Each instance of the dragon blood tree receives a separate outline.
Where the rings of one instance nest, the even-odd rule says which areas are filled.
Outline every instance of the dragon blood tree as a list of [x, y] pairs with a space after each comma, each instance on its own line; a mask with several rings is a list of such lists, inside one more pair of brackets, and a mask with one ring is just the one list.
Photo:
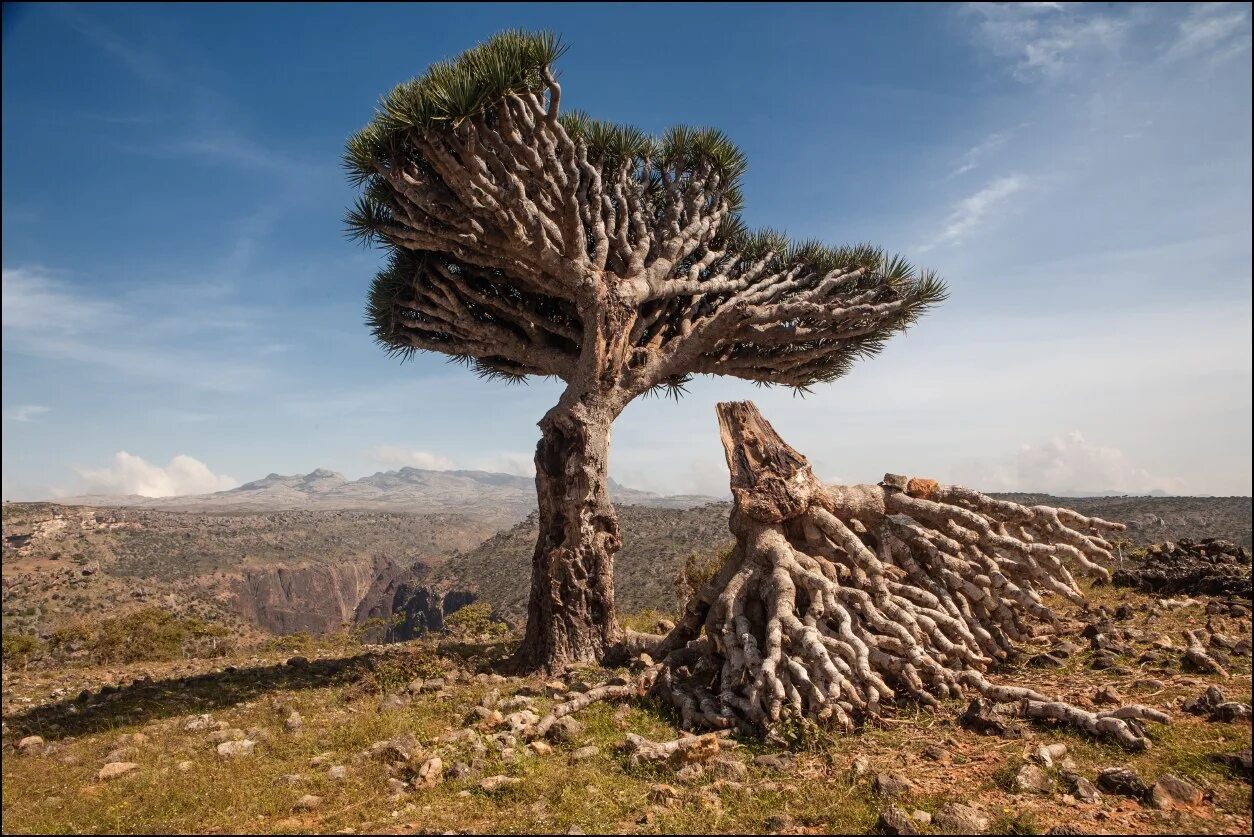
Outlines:
[[730, 375], [766, 384], [803, 388], [838, 377], [945, 296], [941, 282], [872, 246], [833, 248], [816, 242], [792, 243], [779, 233], [748, 230], [739, 218], [745, 157], [719, 130], [676, 127], [657, 137], [560, 109], [562, 92], [552, 68], [563, 49], [551, 34], [503, 33], [387, 93], [374, 117], [347, 145], [345, 163], [361, 194], [347, 221], [353, 234], [390, 251], [371, 288], [368, 318], [377, 340], [394, 353], [439, 352], [466, 363], [483, 375], [513, 382], [549, 375], [567, 382], [564, 394], [543, 419], [535, 460], [540, 532], [534, 555], [527, 630], [513, 664], [520, 669], [560, 669], [568, 663], [598, 660], [622, 635], [614, 614], [612, 564], [621, 537], [606, 485], [610, 424], [632, 399], [647, 392], [678, 394], [695, 374]]
[[933, 707], [942, 699], [974, 694], [978, 701], [967, 711], [977, 723], [992, 726], [996, 704], [1012, 704], [1015, 716], [1061, 722], [1135, 750], [1150, 746], [1142, 722], [1168, 722], [1166, 714], [1137, 704], [1094, 713], [1050, 698], [1030, 688], [991, 683], [984, 674], [1013, 655], [1020, 640], [1062, 628], [1062, 620], [1049, 603], [1050, 596], [1084, 604], [1072, 568], [1108, 581], [1110, 575], [1097, 561], [1112, 560], [1105, 534], [1125, 527], [1058, 507], [1027, 507], [928, 479], [887, 475], [879, 485], [824, 485], [815, 478], [805, 457], [786, 444], [749, 401], [717, 405], [734, 500], [730, 523], [737, 545], [719, 571], [688, 602], [684, 616], [667, 637], [631, 633], [624, 644], [659, 661], [646, 672], [654, 692], [678, 708], [684, 727], [757, 731], [771, 728], [785, 712], [850, 727], [855, 721], [878, 716], [883, 706], [903, 699]]

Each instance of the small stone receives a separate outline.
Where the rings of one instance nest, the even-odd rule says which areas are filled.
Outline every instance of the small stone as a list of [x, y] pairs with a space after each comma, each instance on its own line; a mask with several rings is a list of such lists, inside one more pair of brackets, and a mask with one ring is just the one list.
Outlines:
[[514, 777], [510, 777], [502, 775], [497, 775], [482, 779], [479, 783], [479, 787], [486, 792], [494, 792], [503, 788], [515, 786], [521, 784], [522, 780]]
[[584, 731], [583, 724], [568, 715], [559, 719], [548, 729], [546, 736], [551, 742], [569, 743], [577, 739]]
[[1164, 774], [1153, 785], [1150, 792], [1150, 799], [1152, 806], [1160, 810], [1167, 810], [1172, 808], [1194, 806], [1201, 804], [1204, 797], [1202, 791], [1190, 782], [1170, 774]]
[[194, 766], [194, 762], [189, 760], [182, 760], [177, 765], [177, 769], [181, 772], [188, 772], [192, 770]]
[[400, 695], [395, 693], [385, 695], [380, 701], [378, 705], [378, 711], [383, 712], [393, 711], [407, 706], [407, 700]]
[[1140, 691], [1155, 691], [1162, 690], [1166, 685], [1163, 681], [1152, 678], [1143, 678], [1135, 681], [1131, 684], [1131, 688]]
[[1119, 705], [1124, 703], [1125, 699], [1117, 690], [1110, 686], [1104, 686], [1097, 690], [1093, 698], [1093, 702], [1098, 705]]
[[929, 812], [922, 810], [916, 810], [910, 813], [911, 819], [920, 824], [925, 826], [931, 824], [932, 816]]
[[511, 729], [516, 732], [521, 732], [537, 723], [540, 719], [536, 713], [528, 709], [525, 709], [505, 716], [504, 720], [508, 723]]
[[444, 768], [442, 760], [438, 757], [432, 757], [425, 761], [419, 769], [417, 778], [414, 786], [429, 787], [433, 787], [441, 782], [443, 777]]
[[1222, 703], [1215, 707], [1210, 716], [1211, 721], [1230, 723], [1239, 722], [1248, 722], [1251, 718], [1251, 704], [1231, 702]]
[[193, 732], [203, 731], [210, 728], [213, 724], [211, 716], [207, 714], [203, 714], [186, 722], [183, 727], [184, 731]]
[[680, 793], [677, 789], [670, 785], [664, 784], [655, 784], [650, 787], [648, 796], [650, 801], [656, 804], [669, 805], [680, 800]]
[[778, 771], [787, 771], [792, 769], [795, 763], [791, 755], [785, 754], [780, 755], [774, 754], [762, 754], [754, 758], [753, 761], [756, 766]]
[[719, 778], [734, 781], [744, 781], [748, 779], [749, 773], [747, 765], [735, 758], [728, 756], [723, 756], [712, 761], [714, 775]]
[[304, 668], [309, 666], [310, 662], [306, 657], [297, 655], [290, 658], [285, 662], [287, 666], [295, 668]]
[[951, 760], [948, 751], [938, 745], [933, 744], [929, 744], [921, 751], [921, 756], [928, 760], [944, 764], [948, 764]]
[[991, 821], [972, 806], [961, 803], [948, 803], [935, 812], [932, 819], [933, 825], [939, 830], [962, 834], [983, 834], [988, 828]]
[[138, 748], [136, 747], [120, 747], [106, 755], [104, 759], [105, 763], [126, 761], [138, 755]]
[[562, 695], [568, 691], [567, 686], [561, 681], [554, 680], [546, 682], [543, 687], [543, 691], [546, 696], [552, 697]]
[[238, 740], [226, 741], [217, 745], [216, 751], [219, 756], [229, 758], [246, 756], [252, 754], [256, 743], [248, 739]]
[[287, 717], [284, 722], [284, 728], [289, 732], [295, 732], [301, 729], [303, 725], [303, 719], [299, 712], [293, 710]]
[[1239, 752], [1224, 754], [1215, 754], [1211, 756], [1212, 760], [1224, 765], [1235, 772], [1242, 775], [1249, 781], [1251, 774], [1251, 749], [1248, 748]]
[[1051, 793], [1052, 787], [1052, 780], [1041, 768], [1033, 764], [1024, 764], [1016, 775], [1014, 783], [1017, 791], [1045, 794]]
[[45, 746], [45, 741], [41, 736], [35, 735], [23, 737], [19, 742], [17, 746], [19, 752], [25, 755], [31, 755], [42, 751]]
[[876, 776], [873, 785], [876, 794], [889, 797], [903, 795], [913, 790], [913, 783], [903, 775], [892, 773], [881, 773]]
[[700, 764], [696, 763], [686, 765], [675, 773], [676, 779], [683, 783], [688, 784], [698, 781], [704, 777], [705, 771], [704, 767]]
[[1139, 799], [1147, 798], [1150, 789], [1135, 772], [1127, 768], [1112, 767], [1101, 770], [1098, 775], [1097, 786], [1103, 791]]
[[303, 810], [311, 810], [319, 807], [322, 803], [322, 798], [318, 796], [310, 794], [304, 794], [294, 805], [295, 808]]
[[327, 772], [328, 777], [333, 780], [340, 781], [347, 779], [348, 775], [348, 772], [346, 767], [342, 765], [334, 765], [329, 768]]
[[1036, 668], [1059, 668], [1064, 665], [1064, 661], [1057, 657], [1047, 653], [1042, 653], [1032, 657], [1027, 661], [1027, 665]]
[[589, 745], [578, 749], [572, 752], [570, 757], [572, 761], [578, 761], [587, 759], [595, 756], [599, 754], [599, 748], [593, 745]]
[[882, 810], [876, 824], [878, 832], [889, 835], [915, 835], [920, 833], [917, 828], [914, 821], [899, 808], [893, 806]]
[[528, 746], [532, 749], [535, 754], [540, 756], [551, 754], [553, 750], [552, 746], [547, 742], [541, 739], [537, 739], [530, 742]]
[[571, 825], [566, 832], [567, 835], [583, 835], [587, 833], [577, 825]]
[[120, 777], [138, 769], [139, 765], [133, 762], [111, 762], [103, 766], [97, 774], [98, 779], [104, 781], [111, 780]]
[[1101, 798], [1101, 794], [1095, 786], [1087, 779], [1083, 777], [1077, 777], [1074, 783], [1073, 792], [1075, 798], [1082, 802], [1091, 803], [1098, 802]]
[[236, 728], [228, 728], [215, 731], [208, 736], [210, 743], [219, 743], [227, 741], [238, 741], [244, 739], [246, 736], [243, 730]]
[[849, 769], [851, 781], [856, 782], [870, 772], [870, 763], [868, 757], [860, 755], [854, 758]]

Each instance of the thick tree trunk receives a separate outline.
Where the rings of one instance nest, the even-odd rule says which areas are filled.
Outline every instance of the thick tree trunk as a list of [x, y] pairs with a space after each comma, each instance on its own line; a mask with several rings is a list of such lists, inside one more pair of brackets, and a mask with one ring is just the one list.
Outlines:
[[539, 536], [534, 553], [527, 626], [523, 642], [507, 666], [513, 670], [558, 672], [573, 663], [596, 663], [621, 636], [615, 614], [612, 561], [621, 544], [618, 521], [609, 496], [607, 467], [611, 425], [617, 411], [604, 401], [588, 395], [581, 400], [566, 397], [539, 422], [542, 432], [535, 459], [539, 514]]

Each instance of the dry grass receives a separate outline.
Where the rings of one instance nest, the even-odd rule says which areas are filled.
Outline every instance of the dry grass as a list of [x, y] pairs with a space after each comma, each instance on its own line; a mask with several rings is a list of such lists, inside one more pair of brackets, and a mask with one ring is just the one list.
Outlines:
[[[71, 699], [33, 714], [21, 698], [46, 701], [52, 685], [72, 690], [105, 674], [99, 671], [9, 673], [5, 696], [6, 732], [3, 771], [3, 812], [5, 833], [332, 832], [565, 832], [574, 825], [586, 832], [652, 833], [760, 832], [781, 824], [795, 831], [868, 832], [885, 803], [873, 795], [869, 780], [851, 781], [849, 767], [856, 755], [869, 758], [872, 773], [898, 771], [916, 784], [903, 809], [934, 811], [949, 800], [975, 803], [1005, 833], [1031, 833], [1062, 823], [1104, 833], [1247, 833], [1250, 826], [1249, 785], [1210, 759], [1211, 754], [1250, 747], [1250, 725], [1210, 723], [1174, 710], [1171, 726], [1152, 729], [1154, 748], [1135, 755], [1070, 732], [1034, 727], [1029, 742], [979, 736], [956, 725], [957, 704], [932, 713], [908, 709], [855, 735], [807, 738], [792, 769], [778, 773], [751, 763], [765, 746], [747, 741], [731, 751], [750, 767], [747, 781], [729, 784], [708, 774], [686, 785], [668, 769], [632, 768], [614, 751], [628, 730], [659, 740], [676, 735], [667, 714], [645, 702], [628, 705], [596, 704], [577, 716], [587, 726], [581, 739], [546, 755], [505, 762], [492, 750], [481, 775], [505, 774], [523, 779], [518, 787], [492, 795], [481, 790], [475, 779], [450, 780], [398, 802], [388, 800], [387, 765], [359, 754], [369, 743], [412, 732], [426, 755], [437, 751], [439, 736], [462, 727], [471, 708], [492, 687], [508, 696], [529, 680], [487, 684], [464, 678], [444, 695], [423, 694], [407, 707], [380, 713], [377, 691], [450, 664], [414, 646], [386, 663], [359, 655], [337, 673], [299, 672], [263, 659], [192, 681], [168, 679], [184, 672], [147, 665], [155, 683], [123, 689], [97, 706], [70, 713]], [[1061, 793], [1039, 796], [1012, 793], [1007, 779], [1040, 743], [1065, 742], [1081, 773], [1093, 778], [1100, 767], [1127, 764], [1150, 782], [1166, 771], [1190, 779], [1213, 793], [1213, 800], [1192, 811], [1166, 813], [1111, 795], [1094, 805], [1067, 804]], [[1130, 699], [1160, 706], [1198, 693], [1216, 678], [1147, 668], [1129, 660], [1130, 674], [1091, 671], [1084, 650], [1060, 670], [1008, 672], [1003, 680], [1032, 680], [1069, 699], [1083, 700], [1101, 685], [1112, 684]], [[194, 714], [207, 711], [232, 727], [266, 731], [253, 756], [230, 760], [219, 758], [205, 732], [185, 733], [182, 725]], [[151, 736], [130, 759], [141, 766], [133, 775], [102, 783], [94, 777], [122, 735], [136, 732]], [[1147, 627], [1143, 611], [1125, 624], [1147, 630], [1145, 641], [1203, 619], [1195, 607], [1159, 615]], [[56, 743], [56, 752], [39, 756], [15, 755], [11, 748], [18, 735], [33, 731]], [[1249, 659], [1230, 661], [1235, 677], [1220, 684], [1232, 697], [1249, 698]], [[309, 760], [324, 753], [348, 768], [348, 779], [336, 782]], [[1147, 605], [1145, 597], [1104, 588], [1093, 592], [1098, 602]], [[676, 786], [680, 798], [669, 806], [650, 802], [650, 787], [660, 782]], [[293, 707], [305, 718], [299, 734], [284, 732], [282, 720]], [[296, 811], [293, 804], [306, 793], [324, 798], [314, 811]], [[589, 743], [601, 749], [597, 756], [572, 763], [570, 752]], [[939, 762], [922, 755], [928, 744], [943, 746], [949, 757]], [[1165, 683], [1157, 692], [1132, 684], [1149, 676]], [[471, 758], [468, 753], [442, 753], [446, 764]], [[659, 614], [624, 620], [646, 628]], [[1227, 620], [1226, 631], [1240, 634], [1236, 620]], [[140, 667], [112, 670], [130, 678]], [[301, 775], [294, 785], [282, 780], [286, 774]]]

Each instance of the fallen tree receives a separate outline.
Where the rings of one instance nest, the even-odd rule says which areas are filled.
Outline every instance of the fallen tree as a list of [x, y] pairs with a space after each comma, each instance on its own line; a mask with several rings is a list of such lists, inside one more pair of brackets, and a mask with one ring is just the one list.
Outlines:
[[653, 693], [676, 706], [685, 728], [767, 730], [788, 713], [851, 727], [903, 698], [933, 707], [942, 699], [973, 695], [997, 703], [1013, 703], [1018, 716], [1060, 722], [1135, 750], [1149, 747], [1142, 721], [1168, 722], [1165, 714], [1139, 704], [1096, 713], [1053, 699], [1029, 687], [993, 684], [985, 675], [1014, 655], [1016, 643], [1061, 626], [1046, 596], [1084, 603], [1073, 569], [1109, 581], [1109, 573], [1099, 562], [1113, 558], [1102, 535], [1125, 527], [1058, 507], [1026, 507], [932, 480], [888, 475], [879, 485], [827, 486], [815, 478], [805, 458], [785, 443], [750, 402], [732, 402], [717, 406], [734, 499], [730, 525], [738, 544], [725, 564], [688, 602], [683, 617], [667, 637], [629, 633], [625, 649], [650, 655], [646, 676]]

